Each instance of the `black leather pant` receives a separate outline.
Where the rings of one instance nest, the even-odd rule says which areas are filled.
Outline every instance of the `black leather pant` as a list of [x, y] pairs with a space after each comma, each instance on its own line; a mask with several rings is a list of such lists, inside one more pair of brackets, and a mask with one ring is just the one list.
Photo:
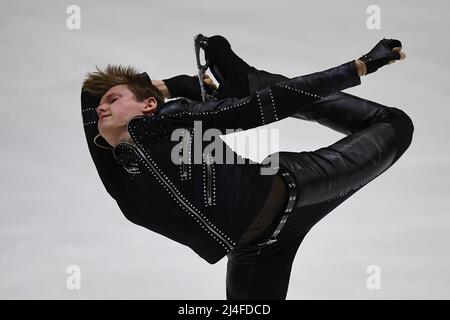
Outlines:
[[[244, 241], [228, 254], [226, 285], [227, 299], [286, 299], [292, 264], [299, 246], [310, 229], [319, 221], [335, 208], [365, 185], [392, 166], [408, 148], [411, 142], [414, 128], [411, 118], [400, 109], [387, 106], [343, 92], [338, 92], [314, 103], [307, 109], [292, 116], [297, 118], [316, 122], [347, 135], [329, 146], [312, 151], [294, 152], [278, 152], [280, 167], [288, 170], [295, 178], [299, 190], [295, 207], [278, 236], [278, 241], [263, 247], [257, 245], [268, 239], [278, 224], [281, 214], [276, 204], [262, 209], [269, 217], [266, 221], [273, 221], [263, 234], [250, 241]], [[252, 68], [248, 68], [249, 90], [248, 94], [257, 89], [287, 78], [280, 75], [275, 75]], [[275, 220], [269, 218], [275, 215]], [[221, 93], [226, 97], [226, 92]]]

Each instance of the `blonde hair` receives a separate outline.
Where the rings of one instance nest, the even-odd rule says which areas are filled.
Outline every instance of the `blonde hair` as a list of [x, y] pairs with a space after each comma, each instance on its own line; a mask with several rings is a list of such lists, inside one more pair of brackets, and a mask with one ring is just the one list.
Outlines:
[[97, 71], [95, 72], [88, 73], [86, 78], [83, 83], [83, 90], [87, 91], [98, 98], [102, 97], [109, 89], [117, 85], [125, 84], [132, 91], [138, 101], [142, 101], [147, 98], [154, 97], [157, 101], [157, 106], [160, 107], [164, 102], [164, 97], [160, 90], [150, 82], [132, 66], [114, 65], [108, 64], [106, 68], [102, 70], [96, 66]]

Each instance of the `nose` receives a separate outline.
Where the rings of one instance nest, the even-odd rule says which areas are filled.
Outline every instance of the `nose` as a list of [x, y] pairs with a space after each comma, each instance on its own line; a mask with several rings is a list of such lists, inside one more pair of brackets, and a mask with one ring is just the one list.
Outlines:
[[101, 104], [96, 108], [96, 111], [99, 117], [100, 117], [102, 113], [103, 113], [108, 109], [106, 109], [107, 107], [105, 103]]

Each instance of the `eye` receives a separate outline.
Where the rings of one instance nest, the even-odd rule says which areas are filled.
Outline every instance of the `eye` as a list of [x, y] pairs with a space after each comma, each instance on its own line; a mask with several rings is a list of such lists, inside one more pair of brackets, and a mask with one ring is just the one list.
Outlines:
[[113, 104], [118, 98], [117, 97], [113, 99], [112, 102]]

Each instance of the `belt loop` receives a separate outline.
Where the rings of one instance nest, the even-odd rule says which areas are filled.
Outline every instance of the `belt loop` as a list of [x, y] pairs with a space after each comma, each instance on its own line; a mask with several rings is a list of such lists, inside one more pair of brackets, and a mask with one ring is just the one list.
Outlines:
[[298, 187], [296, 182], [292, 174], [286, 169], [280, 167], [280, 172], [288, 188], [288, 202], [286, 206], [283, 214], [279, 223], [277, 227], [273, 233], [267, 241], [258, 244], [259, 249], [258, 253], [260, 255], [261, 249], [274, 243], [277, 242], [277, 237], [281, 231], [284, 226], [294, 207], [297, 201], [297, 193]]

